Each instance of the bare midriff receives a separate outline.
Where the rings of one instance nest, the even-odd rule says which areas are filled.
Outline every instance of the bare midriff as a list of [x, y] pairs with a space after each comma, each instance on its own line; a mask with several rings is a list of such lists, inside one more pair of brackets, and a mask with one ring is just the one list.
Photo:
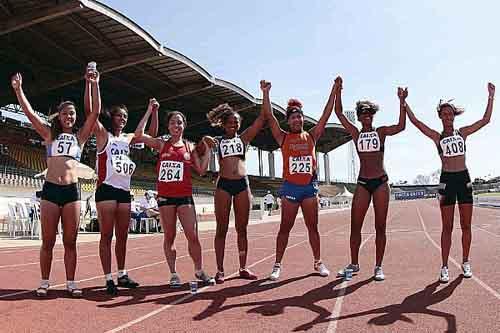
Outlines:
[[449, 172], [458, 172], [463, 171], [467, 169], [465, 161], [465, 155], [458, 156], [452, 157], [444, 157], [440, 155], [442, 163], [442, 171]]
[[47, 171], [46, 180], [49, 182], [60, 185], [66, 185], [76, 183], [78, 182], [77, 167], [79, 162], [69, 157], [61, 156], [54, 157], [47, 158]]
[[232, 179], [234, 180], [243, 178], [247, 175], [246, 170], [246, 162], [239, 157], [235, 156], [230, 156], [223, 159], [219, 159], [219, 165], [220, 169], [219, 176], [226, 179]]
[[380, 177], [386, 174], [384, 167], [384, 152], [365, 152], [358, 154], [360, 161], [360, 166], [359, 177], [371, 179]]

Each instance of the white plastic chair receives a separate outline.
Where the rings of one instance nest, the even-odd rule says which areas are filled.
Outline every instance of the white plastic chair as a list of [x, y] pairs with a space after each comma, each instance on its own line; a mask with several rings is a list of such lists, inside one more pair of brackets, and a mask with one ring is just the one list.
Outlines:
[[9, 228], [9, 236], [13, 239], [16, 235], [18, 223], [18, 219], [16, 211], [15, 206], [10, 203], [8, 203], [8, 208], [9, 214], [8, 212]]

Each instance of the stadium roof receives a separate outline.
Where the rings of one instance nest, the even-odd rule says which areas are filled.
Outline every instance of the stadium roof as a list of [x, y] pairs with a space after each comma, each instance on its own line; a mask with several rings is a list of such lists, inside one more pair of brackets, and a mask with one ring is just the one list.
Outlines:
[[[36, 109], [46, 113], [63, 99], [71, 99], [81, 106], [83, 97], [83, 70], [89, 61], [96, 61], [102, 75], [101, 92], [104, 105], [126, 104], [130, 112], [129, 119], [130, 128], [134, 128], [146, 107], [149, 97], [155, 97], [160, 101], [162, 109], [183, 111], [189, 120], [185, 136], [196, 139], [205, 134], [215, 134], [217, 130], [209, 127], [204, 113], [219, 104], [226, 102], [242, 113], [244, 127], [251, 123], [260, 111], [261, 100], [256, 98], [235, 84], [216, 78], [189, 58], [159, 43], [151, 35], [129, 19], [108, 6], [93, 0], [44, 0], [38, 1], [18, 0], [14, 1], [2, 0], [0, 4], [0, 49], [0, 75], [5, 79], [0, 82], [0, 105], [14, 103], [15, 99], [8, 78], [17, 71], [22, 72], [26, 94]], [[328, 124], [327, 129], [318, 144], [318, 151], [327, 152], [349, 141], [351, 137], [340, 124]], [[278, 148], [267, 129], [259, 134], [252, 144], [265, 150], [272, 150]], [[285, 121], [285, 109], [273, 103], [274, 111], [281, 123]], [[311, 128], [317, 121], [306, 116], [305, 129]]]

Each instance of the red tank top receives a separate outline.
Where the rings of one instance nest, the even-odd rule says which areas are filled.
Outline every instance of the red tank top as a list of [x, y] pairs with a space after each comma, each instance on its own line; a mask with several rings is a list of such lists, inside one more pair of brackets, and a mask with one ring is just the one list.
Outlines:
[[305, 131], [300, 133], [286, 133], [281, 148], [283, 160], [283, 178], [289, 182], [298, 185], [306, 185], [310, 183], [312, 178], [316, 173], [316, 165], [315, 142], [311, 134]]
[[192, 154], [188, 144], [185, 141], [183, 146], [177, 147], [173, 146], [169, 141], [167, 141], [159, 155], [157, 166], [157, 172], [158, 176], [157, 181], [157, 190], [159, 196], [168, 197], [183, 197], [192, 196], [192, 182], [191, 178]]

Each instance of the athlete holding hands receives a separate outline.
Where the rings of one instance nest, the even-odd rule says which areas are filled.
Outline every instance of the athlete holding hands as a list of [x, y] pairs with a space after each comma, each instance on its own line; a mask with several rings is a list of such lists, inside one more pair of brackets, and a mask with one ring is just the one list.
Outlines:
[[[84, 144], [90, 136], [100, 112], [100, 106], [97, 102], [91, 105], [91, 110], [82, 128], [78, 130], [75, 125], [77, 115], [75, 104], [70, 101], [60, 103], [55, 113], [49, 116], [50, 125], [46, 124], [34, 111], [23, 91], [23, 78], [19, 72], [12, 77], [11, 82], [19, 104], [36, 131], [42, 138], [47, 149], [47, 169], [46, 180], [43, 186], [40, 205], [42, 242], [40, 253], [41, 285], [36, 291], [37, 296], [43, 297], [48, 294], [53, 248], [55, 243], [59, 220], [61, 220], [63, 231], [64, 260], [67, 282], [67, 289], [72, 297], [81, 297], [82, 291], [76, 286], [75, 275], [77, 256], [76, 240], [80, 217], [80, 195], [77, 184], [78, 180], [77, 170]], [[91, 68], [87, 68], [85, 75], [86, 83], [90, 88], [92, 96], [99, 96], [99, 73]], [[84, 97], [89, 98], [90, 93]]]
[[317, 195], [319, 188], [317, 177], [317, 166], [315, 146], [317, 141], [323, 133], [326, 124], [333, 110], [336, 85], [333, 86], [327, 103], [320, 119], [316, 125], [308, 131], [303, 131], [304, 117], [301, 102], [295, 99], [289, 99], [286, 115], [289, 128], [288, 132], [280, 128], [279, 123], [272, 111], [270, 96], [271, 83], [263, 80], [259, 84], [263, 93], [263, 111], [269, 122], [273, 137], [281, 148], [283, 159], [283, 174], [284, 182], [279, 193], [282, 199], [281, 222], [276, 244], [276, 259], [269, 280], [278, 280], [281, 272], [281, 262], [288, 243], [289, 234], [294, 224], [299, 207], [301, 207], [305, 223], [308, 230], [309, 240], [313, 253], [314, 261], [313, 267], [320, 275], [325, 277], [329, 275], [329, 271], [321, 260], [320, 237], [318, 230], [318, 200]]
[[464, 109], [458, 107], [450, 101], [440, 101], [437, 107], [437, 113], [444, 127], [441, 133], [432, 129], [416, 118], [409, 105], [406, 109], [409, 119], [423, 134], [431, 139], [436, 146], [442, 162], [439, 193], [442, 222], [441, 244], [442, 256], [442, 265], [439, 280], [444, 283], [449, 282], [448, 260], [451, 244], [451, 236], [453, 228], [455, 203], [458, 203], [462, 233], [462, 243], [463, 259], [462, 268], [464, 277], [468, 278], [472, 277], [472, 271], [469, 256], [471, 240], [471, 228], [473, 205], [472, 183], [465, 163], [466, 143], [468, 136], [476, 132], [489, 123], [492, 114], [495, 91], [495, 87], [492, 83], [488, 83], [488, 100], [485, 112], [482, 118], [471, 125], [463, 127], [457, 130], [454, 126], [455, 117], [463, 113]]
[[345, 270], [359, 271], [359, 251], [361, 243], [361, 232], [366, 213], [372, 200], [375, 214], [376, 244], [376, 253], [374, 275], [374, 280], [381, 281], [385, 279], [382, 266], [386, 243], [386, 224], [390, 193], [388, 178], [384, 166], [384, 150], [386, 137], [396, 135], [405, 129], [406, 117], [405, 110], [408, 93], [407, 89], [398, 88], [398, 95], [400, 102], [399, 122], [395, 125], [375, 128], [373, 124], [373, 118], [379, 107], [371, 101], [357, 101], [356, 106], [357, 119], [362, 125], [361, 131], [344, 116], [343, 111], [341, 92], [343, 87], [342, 77], [337, 77], [336, 82], [336, 96], [335, 113], [344, 127], [351, 135], [357, 150], [360, 162], [360, 170], [356, 188], [353, 198], [351, 212], [351, 230], [350, 241], [351, 263], [338, 272], [337, 276], [345, 276]]

